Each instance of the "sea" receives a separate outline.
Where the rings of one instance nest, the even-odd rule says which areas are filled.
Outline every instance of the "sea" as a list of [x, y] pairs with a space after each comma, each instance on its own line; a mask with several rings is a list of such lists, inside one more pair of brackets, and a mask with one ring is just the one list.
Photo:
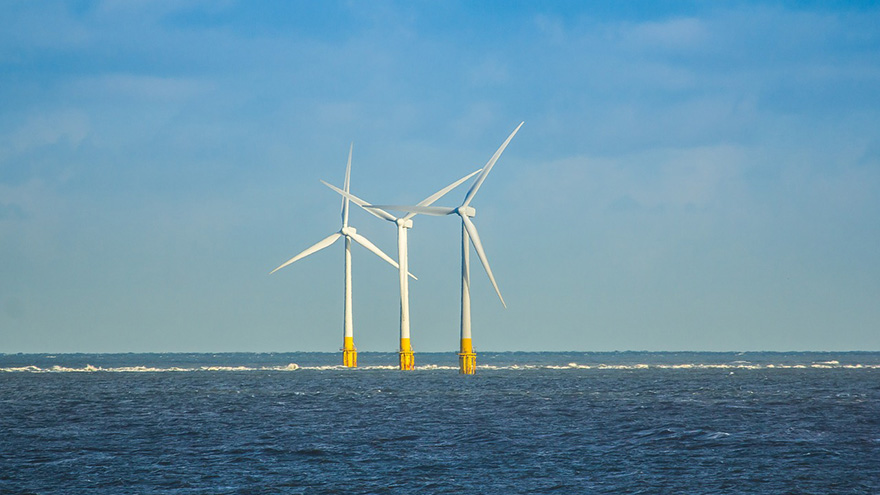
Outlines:
[[459, 375], [455, 352], [416, 354], [416, 371], [397, 371], [397, 353], [361, 352], [357, 369], [342, 368], [340, 353], [293, 353], [145, 354], [0, 354], [0, 494], [677, 494], [880, 494], [880, 352], [707, 353], [703, 352], [615, 352], [479, 353], [476, 375]]

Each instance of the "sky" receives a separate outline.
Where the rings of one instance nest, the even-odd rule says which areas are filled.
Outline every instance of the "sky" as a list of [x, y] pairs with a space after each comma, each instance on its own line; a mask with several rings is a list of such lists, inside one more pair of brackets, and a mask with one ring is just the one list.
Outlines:
[[[342, 184], [349, 146], [353, 143], [351, 192], [375, 204], [412, 204], [483, 165], [518, 123], [525, 122], [477, 194], [475, 222], [508, 309], [504, 309], [473, 253], [471, 284], [474, 347], [479, 351], [880, 350], [880, 8], [870, 2], [809, 2], [349, 1], [17, 1], [5, 2], [0, 20], [0, 352], [118, 352], [335, 351], [342, 345], [343, 247], [341, 242], [270, 275], [270, 270], [341, 227], [339, 196], [318, 181]], [[456, 217], [419, 217], [409, 235], [412, 340], [416, 352], [457, 350], [459, 341], [460, 223]], [[361, 351], [397, 351], [399, 295], [396, 270], [357, 245], [352, 250], [355, 343]], [[350, 222], [361, 233], [396, 259], [396, 228], [354, 208]], [[469, 186], [462, 186], [436, 204], [457, 207]]]

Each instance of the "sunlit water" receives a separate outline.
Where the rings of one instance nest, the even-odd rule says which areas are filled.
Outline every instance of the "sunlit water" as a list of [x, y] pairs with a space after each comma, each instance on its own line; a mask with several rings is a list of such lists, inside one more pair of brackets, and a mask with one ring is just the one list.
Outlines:
[[322, 494], [327, 493], [880, 493], [880, 353], [479, 353], [477, 376], [458, 376], [455, 353], [417, 354], [417, 371], [397, 372], [395, 353], [360, 353], [358, 370], [340, 368], [338, 354], [282, 353], [276, 354], [220, 354], [0, 355], [0, 493]]

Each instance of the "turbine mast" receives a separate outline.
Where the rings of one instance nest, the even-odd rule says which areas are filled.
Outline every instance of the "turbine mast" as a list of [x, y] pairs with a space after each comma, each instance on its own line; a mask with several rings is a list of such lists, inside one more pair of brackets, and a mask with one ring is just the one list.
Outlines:
[[409, 296], [408, 285], [408, 264], [407, 231], [412, 225], [412, 221], [408, 219], [400, 219], [397, 221], [398, 233], [399, 271], [400, 293], [400, 332], [399, 365], [399, 370], [414, 370], [414, 356], [410, 338]]
[[468, 232], [463, 222], [462, 225], [462, 256], [461, 273], [462, 277], [461, 290], [461, 327], [459, 360], [460, 374], [475, 374], [476, 362], [476, 354], [473, 349], [471, 331], [470, 293], [469, 286], [469, 245], [470, 241]]
[[344, 299], [344, 329], [343, 354], [343, 364], [347, 367], [357, 367], [357, 351], [353, 339], [352, 308], [352, 288], [351, 265], [351, 238], [345, 235], [345, 264]]

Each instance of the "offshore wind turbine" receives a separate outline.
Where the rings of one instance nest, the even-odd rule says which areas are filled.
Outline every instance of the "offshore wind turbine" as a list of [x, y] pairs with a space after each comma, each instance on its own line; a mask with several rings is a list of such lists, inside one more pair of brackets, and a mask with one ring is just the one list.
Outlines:
[[[342, 228], [337, 232], [327, 237], [298, 254], [273, 270], [270, 274], [331, 245], [340, 238], [345, 238], [345, 258], [344, 304], [343, 317], [344, 321], [343, 358], [343, 364], [347, 367], [357, 367], [357, 352], [353, 339], [352, 310], [351, 255], [351, 240], [357, 242], [396, 268], [400, 268], [397, 263], [362, 235], [358, 234], [355, 228], [349, 226], [349, 200], [346, 196], [342, 198]], [[347, 193], [350, 188], [350, 172], [353, 147], [353, 142], [349, 152], [344, 181], [344, 189]]]
[[475, 374], [476, 354], [473, 349], [471, 329], [470, 298], [469, 249], [472, 244], [502, 304], [506, 309], [506, 304], [503, 299], [490, 267], [476, 228], [470, 219], [476, 215], [476, 211], [470, 204], [477, 192], [508, 144], [524, 123], [522, 121], [507, 138], [490, 159], [467, 193], [461, 205], [455, 208], [447, 207], [416, 205], [412, 206], [384, 205], [376, 205], [372, 208], [380, 208], [439, 216], [456, 214], [461, 218], [462, 226], [462, 255], [461, 316], [461, 325], [459, 362], [461, 374]]
[[[399, 370], [414, 370], [414, 357], [411, 344], [410, 331], [408, 277], [408, 242], [407, 231], [413, 227], [412, 218], [418, 213], [410, 212], [403, 216], [398, 218], [379, 208], [374, 208], [367, 202], [322, 180], [322, 183], [375, 216], [379, 218], [396, 224], [397, 228], [400, 295], [400, 331]], [[481, 171], [480, 169], [454, 182], [421, 201], [417, 206], [429, 206], [453, 189]]]

